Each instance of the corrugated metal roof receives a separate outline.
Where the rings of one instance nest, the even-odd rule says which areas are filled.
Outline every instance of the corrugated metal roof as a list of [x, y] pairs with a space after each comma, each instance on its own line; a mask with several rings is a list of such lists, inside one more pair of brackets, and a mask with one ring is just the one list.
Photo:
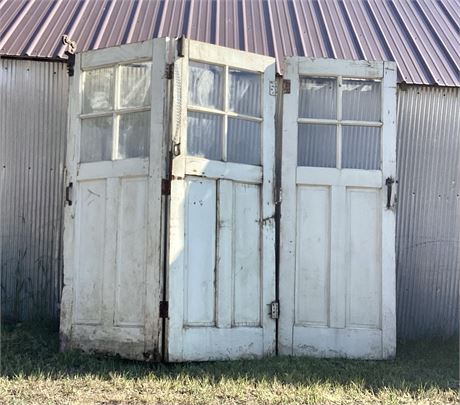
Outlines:
[[184, 35], [189, 38], [276, 57], [281, 72], [283, 57], [295, 55], [347, 59], [396, 60], [399, 70], [399, 81], [414, 84], [436, 84], [446, 86], [460, 86], [459, 70], [460, 52], [459, 42], [460, 0], [224, 0], [220, 1], [202, 0], [9, 0], [0, 0], [0, 54], [23, 57], [66, 58], [60, 36], [67, 34], [76, 41], [78, 51], [101, 48], [159, 37]]

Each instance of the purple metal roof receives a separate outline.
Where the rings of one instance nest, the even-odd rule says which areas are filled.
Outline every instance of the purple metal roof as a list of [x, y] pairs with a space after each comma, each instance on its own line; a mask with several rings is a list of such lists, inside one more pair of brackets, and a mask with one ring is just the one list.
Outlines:
[[434, 84], [446, 86], [460, 86], [460, 49], [459, 42], [460, 0], [224, 0], [220, 1], [196, 0], [0, 0], [0, 55], [47, 58], [65, 58], [61, 35], [68, 34], [77, 44], [77, 51], [101, 48], [159, 37], [184, 35], [189, 38], [277, 57], [279, 71], [282, 72], [283, 57], [296, 55], [329, 58], [379, 60], [396, 60], [399, 70], [399, 81], [414, 84]]

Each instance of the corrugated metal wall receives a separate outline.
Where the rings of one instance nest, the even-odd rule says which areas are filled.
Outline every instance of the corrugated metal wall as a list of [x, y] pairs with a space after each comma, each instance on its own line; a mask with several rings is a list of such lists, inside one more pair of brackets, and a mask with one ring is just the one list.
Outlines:
[[460, 234], [460, 89], [411, 86], [405, 89], [401, 87], [398, 94], [398, 168], [399, 188], [397, 221], [397, 316], [398, 336], [406, 338], [437, 336], [448, 336], [459, 333]]
[[44, 62], [1, 59], [0, 65], [0, 155], [2, 190], [0, 202], [1, 260], [1, 308], [2, 318], [20, 320], [46, 318], [55, 318], [58, 314], [58, 306], [62, 281], [62, 202], [68, 84], [68, 78], [65, 64], [56, 62]]
[[[62, 202], [67, 100], [67, 76], [65, 65], [58, 63], [3, 59], [1, 63], [0, 80], [0, 157], [2, 186], [1, 201], [1, 256], [2, 316], [20, 319], [57, 316], [62, 278]], [[446, 336], [458, 333], [459, 314], [460, 247], [460, 89], [410, 86], [399, 90], [398, 119], [398, 150], [399, 194], [397, 222], [397, 307], [398, 333], [399, 337]]]

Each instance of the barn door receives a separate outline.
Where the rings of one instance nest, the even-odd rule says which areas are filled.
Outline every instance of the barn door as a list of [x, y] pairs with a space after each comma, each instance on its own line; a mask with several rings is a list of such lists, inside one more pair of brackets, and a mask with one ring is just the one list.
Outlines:
[[67, 201], [65, 213], [65, 234], [64, 285], [61, 313], [61, 342], [63, 347], [75, 347], [90, 351], [100, 351], [137, 359], [156, 359], [159, 352], [159, 306], [161, 195], [163, 121], [163, 102], [166, 94], [163, 74], [165, 67], [166, 39], [87, 52], [77, 55], [70, 90], [69, 127], [67, 161]]
[[175, 66], [174, 77], [174, 107], [173, 118], [171, 206], [170, 212], [168, 288], [169, 309], [168, 330], [168, 356], [170, 361], [226, 359], [263, 356], [274, 352], [275, 346], [275, 320], [270, 318], [270, 304], [275, 298], [274, 217], [274, 121], [275, 97], [269, 95], [269, 83], [275, 79], [275, 61], [271, 58], [183, 39]]
[[358, 62], [288, 58], [284, 78], [291, 81], [290, 94], [284, 94], [283, 122], [280, 294], [280, 324], [279, 347], [282, 354], [376, 358], [388, 358], [395, 354], [395, 216], [393, 205], [395, 166], [395, 122], [396, 68], [394, 63]]

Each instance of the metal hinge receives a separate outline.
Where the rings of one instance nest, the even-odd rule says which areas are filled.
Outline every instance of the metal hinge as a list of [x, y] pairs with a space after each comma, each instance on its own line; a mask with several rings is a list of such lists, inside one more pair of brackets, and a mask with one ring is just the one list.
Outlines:
[[167, 301], [160, 301], [159, 312], [160, 319], [161, 318], [169, 318], [169, 302]]
[[279, 301], [272, 301], [270, 305], [270, 318], [273, 319], [279, 319]]
[[171, 189], [171, 180], [169, 179], [162, 179], [161, 184], [161, 189], [162, 195], [170, 195]]
[[[269, 94], [273, 96], [274, 96], [278, 95], [279, 89], [279, 81], [275, 80], [269, 82]], [[291, 81], [289, 80], [284, 80], [284, 79], [281, 81], [282, 85], [282, 93], [285, 94], [290, 94], [291, 90]]]
[[173, 79], [174, 73], [174, 64], [172, 63], [170, 64], [166, 64], [165, 71], [165, 78], [169, 80]]

